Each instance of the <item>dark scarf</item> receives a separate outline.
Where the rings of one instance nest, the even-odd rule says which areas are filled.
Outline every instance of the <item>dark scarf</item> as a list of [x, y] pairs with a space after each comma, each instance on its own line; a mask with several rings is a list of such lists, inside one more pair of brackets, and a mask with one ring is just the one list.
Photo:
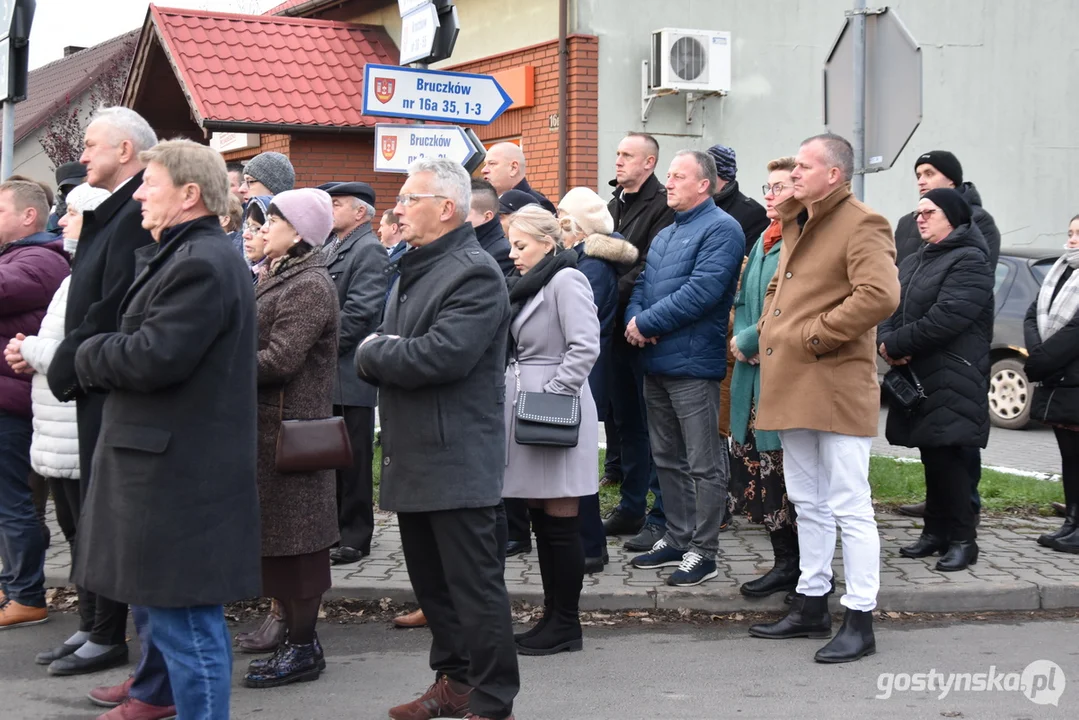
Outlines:
[[551, 279], [556, 273], [565, 268], [575, 268], [577, 264], [577, 252], [563, 251], [556, 254], [550, 254], [545, 257], [524, 275], [514, 275], [507, 278], [507, 283], [511, 308], [511, 324], [523, 309], [527, 302], [541, 290]]

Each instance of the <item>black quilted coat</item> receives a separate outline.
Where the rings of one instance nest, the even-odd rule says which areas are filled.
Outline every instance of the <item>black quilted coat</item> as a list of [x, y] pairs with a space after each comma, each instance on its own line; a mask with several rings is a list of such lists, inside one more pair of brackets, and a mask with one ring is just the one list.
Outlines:
[[976, 224], [963, 224], [938, 244], [925, 244], [900, 264], [901, 302], [895, 313], [878, 328], [878, 346], [882, 342], [891, 358], [911, 357], [910, 366], [921, 382], [927, 397], [910, 412], [893, 404], [887, 417], [886, 438], [894, 445], [911, 447], [986, 446], [989, 433], [988, 396], [989, 353], [992, 330], [994, 275], [988, 260], [988, 247]]

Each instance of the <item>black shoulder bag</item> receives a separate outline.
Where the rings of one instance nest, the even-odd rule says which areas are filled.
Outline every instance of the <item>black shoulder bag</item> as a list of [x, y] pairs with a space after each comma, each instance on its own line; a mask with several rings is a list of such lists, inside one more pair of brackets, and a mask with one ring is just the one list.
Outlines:
[[516, 444], [569, 448], [576, 447], [578, 442], [580, 419], [580, 400], [578, 396], [541, 392], [525, 392], [521, 390], [519, 365], [515, 350], [513, 359], [514, 373], [516, 379], [515, 440]]

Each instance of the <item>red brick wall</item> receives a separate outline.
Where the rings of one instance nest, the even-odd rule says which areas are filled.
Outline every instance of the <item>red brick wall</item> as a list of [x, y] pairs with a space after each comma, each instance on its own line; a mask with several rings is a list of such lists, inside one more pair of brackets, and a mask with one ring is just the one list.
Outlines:
[[[534, 107], [509, 110], [488, 126], [473, 126], [477, 134], [484, 141], [520, 136], [527, 161], [527, 174], [530, 184], [555, 201], [558, 195], [558, 127], [551, 127], [551, 116], [558, 115], [558, 40], [451, 67], [455, 71], [487, 74], [524, 65], [532, 65], [535, 69]], [[567, 188], [578, 186], [597, 187], [598, 126], [598, 37], [574, 35], [568, 38], [568, 119]]]
[[[455, 66], [454, 71], [486, 74], [523, 65], [535, 67], [535, 106], [508, 111], [488, 126], [472, 126], [482, 141], [520, 137], [527, 160], [527, 174], [530, 184], [557, 203], [558, 191], [558, 127], [551, 124], [551, 118], [558, 115], [558, 41], [545, 43]], [[249, 159], [260, 152], [272, 150], [289, 155], [296, 171], [297, 187], [311, 187], [333, 180], [363, 180], [375, 188], [378, 201], [376, 207], [380, 212], [391, 207], [404, 179], [403, 175], [373, 172], [374, 136], [372, 132], [359, 134], [320, 133], [262, 134], [260, 148], [226, 153], [226, 160]], [[598, 37], [573, 34], [568, 40], [568, 116], [567, 189], [578, 186], [597, 187], [598, 123]]]

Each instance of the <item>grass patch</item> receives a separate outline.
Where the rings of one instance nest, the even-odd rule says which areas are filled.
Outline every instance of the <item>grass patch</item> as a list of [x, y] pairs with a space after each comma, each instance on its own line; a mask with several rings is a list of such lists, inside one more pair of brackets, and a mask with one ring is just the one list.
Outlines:
[[[983, 469], [979, 488], [985, 512], [1021, 512], [1051, 515], [1050, 502], [1063, 502], [1063, 489], [1061, 483]], [[921, 462], [906, 462], [891, 458], [873, 456], [870, 461], [870, 481], [874, 502], [887, 508], [923, 501], [925, 496], [924, 470]], [[605, 515], [617, 505], [620, 499], [620, 489], [616, 486], [600, 488], [601, 512]], [[373, 463], [374, 495], [376, 506], [378, 501], [381, 464], [381, 448], [376, 444]], [[606, 453], [602, 448], [599, 452], [598, 475], [602, 476]], [[649, 508], [653, 499], [649, 493]]]

